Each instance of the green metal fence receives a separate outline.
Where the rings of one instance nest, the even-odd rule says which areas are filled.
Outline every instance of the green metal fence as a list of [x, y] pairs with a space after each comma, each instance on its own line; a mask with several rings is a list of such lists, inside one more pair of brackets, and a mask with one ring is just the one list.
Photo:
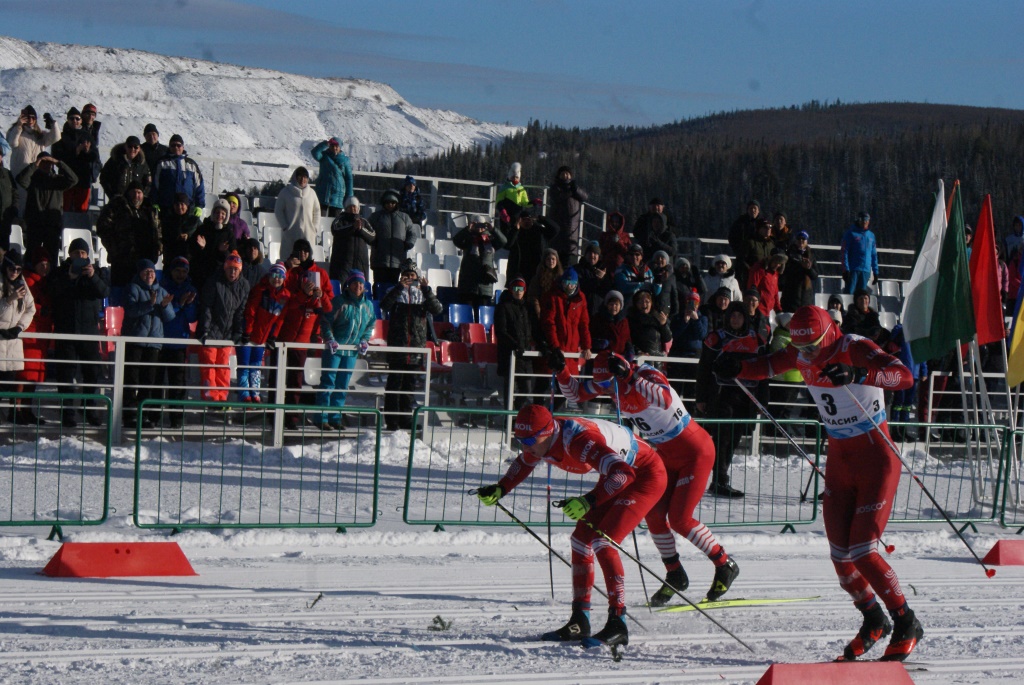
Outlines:
[[[225, 528], [328, 528], [369, 527], [376, 523], [380, 456], [381, 413], [374, 408], [346, 407], [342, 409], [347, 425], [342, 431], [318, 428], [324, 407], [290, 405], [147, 400], [140, 405], [142, 418], [136, 431], [134, 521], [137, 527], [175, 530]], [[283, 447], [271, 447], [275, 422], [297, 423], [299, 427], [286, 429]], [[154, 427], [143, 429], [143, 419]]]
[[1000, 501], [1000, 523], [1005, 527], [1016, 528], [1016, 534], [1024, 533], [1024, 494], [1021, 487], [1024, 480], [1022, 476], [1022, 460], [1024, 460], [1024, 430], [1017, 430], [1007, 433], [1011, 440], [1008, 444], [1004, 459], [1003, 478], [1003, 486]]
[[[0, 397], [0, 414], [6, 418], [20, 417], [17, 421], [5, 421], [0, 428], [0, 502], [7, 499], [0, 514], [0, 526], [23, 526], [46, 525], [52, 527], [50, 537], [62, 537], [61, 526], [92, 526], [104, 523], [108, 515], [111, 447], [110, 422], [111, 400], [103, 395], [67, 393], [21, 393], [1, 392]], [[62, 421], [62, 417], [78, 411], [78, 404], [89, 406], [87, 422], [80, 414], [76, 422]], [[18, 409], [30, 411], [36, 421], [24, 424], [27, 413], [16, 415]]]

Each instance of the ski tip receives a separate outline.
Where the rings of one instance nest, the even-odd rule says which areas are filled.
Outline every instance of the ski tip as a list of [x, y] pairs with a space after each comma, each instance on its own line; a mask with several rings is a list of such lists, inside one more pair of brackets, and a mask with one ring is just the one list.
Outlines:
[[988, 578], [993, 578], [996, 574], [996, 569], [992, 568], [985, 570], [985, 573]]

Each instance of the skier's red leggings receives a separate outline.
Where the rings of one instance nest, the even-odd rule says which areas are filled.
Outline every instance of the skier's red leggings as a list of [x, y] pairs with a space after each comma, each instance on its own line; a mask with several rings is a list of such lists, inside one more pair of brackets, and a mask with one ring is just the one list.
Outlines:
[[[823, 502], [823, 515], [826, 533], [831, 546], [831, 558], [836, 569], [841, 587], [848, 592], [859, 607], [869, 606], [877, 593], [888, 609], [898, 609], [905, 601], [896, 573], [877, 551], [878, 541], [887, 523], [900, 477], [900, 463], [897, 456], [876, 431], [867, 434], [843, 439], [829, 438]], [[888, 435], [887, 423], [880, 427]]]
[[[622, 492], [602, 504], [594, 506], [577, 525], [571, 537], [573, 588], [573, 609], [589, 610], [594, 579], [593, 561], [595, 554], [604, 575], [610, 608], [617, 616], [625, 612], [624, 571], [617, 549], [586, 523], [601, 531], [618, 544], [631, 532], [665, 492], [666, 478], [664, 467], [660, 459], [641, 459], [639, 453], [636, 461], [648, 464], [637, 471], [635, 480]], [[640, 450], [653, 450], [650, 446], [641, 443]], [[600, 490], [603, 486], [603, 477], [595, 489]]]

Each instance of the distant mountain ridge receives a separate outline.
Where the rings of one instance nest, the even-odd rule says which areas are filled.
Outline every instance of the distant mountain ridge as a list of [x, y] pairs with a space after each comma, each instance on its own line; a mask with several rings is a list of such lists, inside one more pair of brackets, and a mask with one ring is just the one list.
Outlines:
[[[33, 104], [40, 117], [48, 110], [62, 126], [67, 109], [91, 102], [97, 105], [102, 123], [101, 154], [105, 159], [111, 147], [131, 134], [141, 137], [145, 123], [156, 123], [164, 144], [174, 132], [182, 135], [190, 155], [307, 165], [315, 174], [315, 163], [308, 154], [314, 144], [333, 135], [341, 136], [354, 168], [370, 170], [404, 157], [418, 157], [455, 147], [496, 142], [520, 129], [513, 126], [476, 121], [455, 112], [420, 108], [410, 104], [389, 86], [362, 79], [314, 78], [274, 71], [124, 49], [24, 41], [0, 35], [0, 124], [5, 134], [25, 104]], [[236, 167], [221, 178], [223, 186], [251, 185], [254, 169]], [[264, 169], [258, 173], [275, 179], [282, 173]]]

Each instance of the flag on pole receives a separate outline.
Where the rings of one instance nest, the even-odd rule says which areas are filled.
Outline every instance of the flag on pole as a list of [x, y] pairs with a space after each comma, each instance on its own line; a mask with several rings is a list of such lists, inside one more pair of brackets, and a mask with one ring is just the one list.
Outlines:
[[962, 207], [956, 186], [948, 223], [946, 215], [944, 185], [940, 179], [935, 205], [907, 288], [902, 315], [905, 337], [910, 344], [913, 357], [918, 360], [927, 360], [941, 357], [956, 346], [958, 340], [967, 341], [975, 336], [975, 327], [964, 232]]
[[1012, 322], [1007, 360], [1006, 379], [1008, 387], [1012, 388], [1024, 382], [1024, 324], [1021, 320], [1021, 313], [1024, 291], [1024, 279], [1018, 290], [1014, 314]]
[[1002, 340], [1005, 335], [1002, 306], [1000, 299], [996, 243], [990, 195], [985, 195], [975, 229], [970, 258], [970, 279], [978, 341], [978, 345], [984, 345]]

